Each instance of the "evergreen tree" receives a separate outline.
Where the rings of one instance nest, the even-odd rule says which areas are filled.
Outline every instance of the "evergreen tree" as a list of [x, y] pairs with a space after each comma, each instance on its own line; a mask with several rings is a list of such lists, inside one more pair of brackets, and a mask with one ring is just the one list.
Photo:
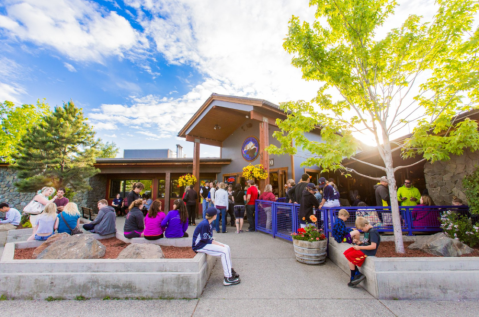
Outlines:
[[15, 184], [19, 191], [29, 192], [37, 190], [45, 186], [66, 187], [74, 191], [91, 190], [87, 180], [100, 171], [92, 166], [98, 153], [97, 147], [98, 143], [94, 138], [94, 133], [90, 125], [86, 123], [81, 109], [76, 108], [72, 100], [61, 107], [57, 107], [51, 115], [47, 116], [25, 134], [17, 146], [17, 154], [13, 156], [16, 161], [15, 167], [18, 171], [19, 182]]
[[114, 158], [118, 155], [119, 149], [114, 142], [110, 142], [102, 143], [100, 138], [99, 140], [98, 138], [98, 146], [99, 152], [97, 156], [97, 158]]

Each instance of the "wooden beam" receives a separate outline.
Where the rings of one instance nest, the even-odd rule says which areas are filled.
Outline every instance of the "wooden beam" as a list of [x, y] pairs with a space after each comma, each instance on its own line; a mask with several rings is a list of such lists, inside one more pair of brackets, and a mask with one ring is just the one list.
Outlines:
[[164, 211], [167, 212], [169, 211], [170, 202], [170, 198], [171, 174], [170, 172], [166, 172], [165, 179], [165, 202]]
[[196, 140], [197, 140], [201, 141], [198, 143], [209, 145], [220, 147], [222, 146], [222, 142], [217, 140], [208, 139], [199, 137], [197, 137], [190, 135], [186, 135], [186, 141], [192, 142], [196, 142]]
[[264, 118], [266, 118], [269, 125], [277, 126], [276, 123], [276, 118], [271, 117], [263, 115], [263, 114], [257, 111], [251, 111], [250, 114], [250, 118], [253, 120], [263, 122]]
[[[194, 185], [194, 189], [198, 195], [199, 197], [200, 177], [200, 143], [198, 142], [194, 142], [193, 157], [193, 176], [195, 176], [197, 180], [196, 184]], [[196, 211], [195, 220], [198, 215], [199, 205], [199, 200], [197, 200], [196, 203]]]
[[260, 140], [259, 141], [259, 150], [260, 162], [263, 166], [267, 172], [268, 176], [265, 180], [260, 180], [260, 189], [263, 193], [265, 185], [270, 184], [269, 175], [269, 153], [264, 149], [269, 146], [269, 127], [268, 118], [264, 117], [262, 122], [259, 123], [259, 128], [260, 132], [259, 133]]
[[157, 199], [158, 191], [158, 178], [155, 177], [152, 182], [152, 189], [151, 198], [153, 201]]

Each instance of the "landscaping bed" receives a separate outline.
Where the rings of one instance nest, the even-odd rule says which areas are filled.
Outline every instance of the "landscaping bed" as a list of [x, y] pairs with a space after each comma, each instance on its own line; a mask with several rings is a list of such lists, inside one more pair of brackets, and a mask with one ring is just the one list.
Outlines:
[[[381, 242], [377, 253], [376, 257], [380, 258], [401, 257], [441, 257], [439, 256], [433, 255], [425, 252], [421, 250], [412, 250], [407, 247], [414, 242], [404, 242], [404, 245], [406, 253], [404, 254], [400, 254], [396, 253], [395, 248], [395, 243], [391, 241], [387, 241], [385, 242]], [[479, 257], [479, 246], [476, 246], [471, 254], [463, 255], [460, 257]]]
[[[107, 239], [98, 240], [106, 247], [106, 252], [104, 257], [101, 259], [116, 259], [121, 251], [126, 248], [129, 244], [122, 241], [116, 238], [111, 238]], [[190, 247], [181, 247], [165, 246], [161, 246], [162, 251], [166, 258], [175, 259], [179, 259], [194, 258], [196, 254]], [[14, 255], [14, 260], [29, 260], [33, 259], [33, 253], [36, 248], [28, 248], [24, 249], [16, 249]]]

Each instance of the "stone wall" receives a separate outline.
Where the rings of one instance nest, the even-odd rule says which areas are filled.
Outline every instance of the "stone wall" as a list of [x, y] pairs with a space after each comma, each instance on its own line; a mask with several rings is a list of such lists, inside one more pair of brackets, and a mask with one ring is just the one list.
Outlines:
[[429, 163], [429, 162], [425, 164], [424, 171], [426, 183], [430, 195], [433, 199], [436, 205], [450, 205], [454, 195], [461, 199], [467, 204], [467, 199], [464, 193], [464, 189], [462, 183], [464, 177], [472, 173], [479, 165], [479, 150], [473, 153], [469, 151], [465, 151], [463, 155], [459, 156], [453, 155], [449, 161], [440, 161], [433, 164]]
[[[0, 168], [0, 202], [6, 202], [20, 211], [32, 200], [36, 193], [23, 193], [17, 192], [14, 183], [18, 181], [16, 174], [16, 171], [11, 168], [6, 167], [4, 168]], [[79, 207], [87, 207], [92, 208], [97, 212], [97, 203], [100, 199], [104, 199], [106, 195], [107, 178], [102, 175], [97, 175], [89, 179], [89, 182], [93, 190], [86, 192], [78, 192], [74, 197], [73, 202], [77, 203]]]
[[10, 168], [0, 168], [0, 202], [7, 202], [10, 206], [22, 211], [25, 206], [32, 200], [36, 193], [25, 193], [17, 192], [14, 183], [18, 181], [16, 174], [16, 171]]

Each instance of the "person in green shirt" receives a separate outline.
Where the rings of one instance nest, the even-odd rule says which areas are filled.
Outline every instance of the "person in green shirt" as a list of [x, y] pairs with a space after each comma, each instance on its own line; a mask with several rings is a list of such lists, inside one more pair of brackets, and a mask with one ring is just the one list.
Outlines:
[[412, 184], [411, 180], [405, 178], [405, 182], [403, 186], [398, 189], [397, 194], [398, 200], [401, 206], [416, 206], [421, 197], [421, 195], [418, 189], [412, 185]]

